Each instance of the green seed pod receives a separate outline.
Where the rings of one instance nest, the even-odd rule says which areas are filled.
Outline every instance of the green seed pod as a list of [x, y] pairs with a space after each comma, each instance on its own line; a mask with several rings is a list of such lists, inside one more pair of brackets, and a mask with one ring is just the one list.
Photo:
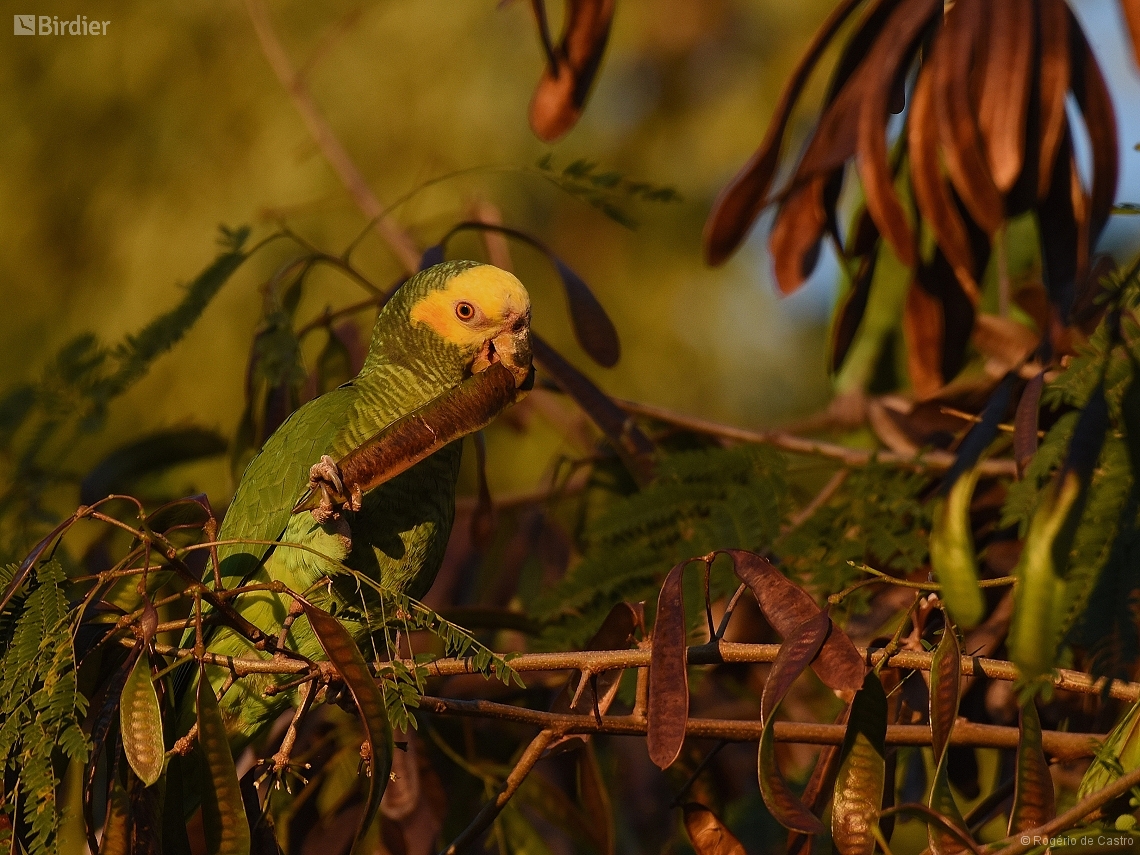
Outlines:
[[212, 855], [249, 855], [251, 847], [250, 833], [234, 763], [221, 712], [203, 666], [198, 683], [197, 700], [199, 746], [206, 758], [212, 786], [203, 803], [208, 852]]
[[1128, 710], [1120, 721], [1107, 736], [1081, 781], [1078, 793], [1078, 799], [1082, 799], [1105, 788], [1120, 777], [1140, 767], [1140, 703], [1136, 703]]
[[953, 485], [947, 498], [936, 512], [930, 539], [930, 559], [935, 575], [941, 586], [941, 597], [950, 615], [959, 626], [965, 629], [973, 628], [983, 619], [985, 611], [985, 601], [978, 583], [978, 571], [970, 518], [970, 503], [979, 474], [976, 468], [963, 473]]
[[149, 656], [143, 651], [138, 657], [123, 688], [120, 700], [120, 721], [123, 747], [129, 764], [144, 785], [151, 786], [158, 780], [162, 773], [164, 761], [164, 744], [161, 712], [151, 673]]
[[1016, 573], [1018, 581], [1015, 591], [1015, 608], [1008, 643], [1011, 658], [1019, 668], [1024, 678], [1031, 679], [1045, 674], [1054, 667], [1059, 639], [1057, 631], [1060, 616], [1056, 612], [1064, 600], [1065, 576], [1072, 526], [1066, 526], [1082, 491], [1081, 481], [1076, 472], [1063, 470], [1048, 489], [1045, 497], [1032, 518]]

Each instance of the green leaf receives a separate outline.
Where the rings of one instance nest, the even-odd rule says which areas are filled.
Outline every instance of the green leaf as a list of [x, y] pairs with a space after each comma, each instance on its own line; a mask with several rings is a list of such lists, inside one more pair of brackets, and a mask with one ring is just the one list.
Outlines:
[[1140, 702], [1136, 702], [1128, 709], [1111, 732], [1107, 735], [1082, 779], [1077, 794], [1078, 800], [1100, 791], [1120, 777], [1140, 767]]
[[130, 802], [126, 791], [116, 777], [110, 790], [102, 837], [98, 850], [98, 855], [130, 855], [131, 850], [130, 841], [131, 822], [130, 813]]
[[58, 562], [52, 561], [33, 569], [25, 597], [14, 597], [8, 604], [10, 643], [0, 647], [0, 770], [4, 777], [4, 792], [15, 796], [0, 797], [0, 816], [11, 822], [20, 821], [23, 840], [31, 855], [55, 853], [61, 821], [58, 798], [62, 792], [60, 775], [67, 764], [60, 765], [61, 759], [84, 764], [91, 747], [79, 726], [86, 714], [87, 701], [77, 689], [69, 607], [62, 590], [66, 578]]
[[[580, 647], [596, 630], [612, 606], [621, 601], [655, 600], [662, 580], [669, 567], [688, 558], [722, 548], [765, 549], [777, 539], [786, 504], [786, 459], [770, 449], [755, 446], [741, 446], [730, 449], [704, 449], [671, 453], [658, 458], [656, 479], [639, 492], [624, 496], [598, 482], [588, 495], [584, 541], [584, 556], [559, 583], [544, 590], [535, 602], [526, 604], [530, 612], [548, 625], [539, 643], [545, 649]], [[714, 567], [712, 575], [713, 596], [731, 593], [737, 583], [726, 567]]]

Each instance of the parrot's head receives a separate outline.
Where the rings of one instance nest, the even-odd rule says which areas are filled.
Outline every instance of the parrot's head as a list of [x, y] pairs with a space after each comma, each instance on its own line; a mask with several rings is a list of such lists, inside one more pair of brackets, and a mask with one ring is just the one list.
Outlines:
[[479, 373], [495, 362], [501, 362], [512, 374], [518, 387], [528, 389], [533, 382], [532, 354], [530, 340], [531, 305], [527, 290], [514, 275], [495, 266], [468, 261], [449, 261], [421, 272], [406, 283], [393, 299], [403, 303], [413, 328], [437, 337], [461, 361], [464, 372], [470, 374]]

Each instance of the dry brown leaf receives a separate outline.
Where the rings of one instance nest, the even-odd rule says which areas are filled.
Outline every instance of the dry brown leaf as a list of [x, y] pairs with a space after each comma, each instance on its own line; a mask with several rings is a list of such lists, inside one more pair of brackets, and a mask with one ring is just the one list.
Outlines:
[[941, 372], [943, 332], [943, 319], [942, 306], [938, 299], [926, 291], [921, 285], [915, 283], [908, 289], [904, 312], [904, 329], [906, 337], [908, 369], [915, 396], [920, 399], [932, 395], [942, 387], [944, 380]]

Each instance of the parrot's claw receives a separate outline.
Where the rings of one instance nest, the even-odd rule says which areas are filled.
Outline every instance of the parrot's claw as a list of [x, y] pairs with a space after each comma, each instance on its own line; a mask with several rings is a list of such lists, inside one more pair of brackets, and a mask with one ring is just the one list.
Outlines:
[[[309, 489], [320, 493], [321, 497], [319, 505], [311, 511], [313, 518], [318, 524], [323, 525], [340, 518], [340, 508], [344, 503], [339, 498], [344, 495], [344, 483], [337, 463], [328, 455], [322, 455], [321, 460], [310, 468]], [[347, 503], [349, 509], [355, 511], [360, 509], [359, 487], [352, 491]]]

